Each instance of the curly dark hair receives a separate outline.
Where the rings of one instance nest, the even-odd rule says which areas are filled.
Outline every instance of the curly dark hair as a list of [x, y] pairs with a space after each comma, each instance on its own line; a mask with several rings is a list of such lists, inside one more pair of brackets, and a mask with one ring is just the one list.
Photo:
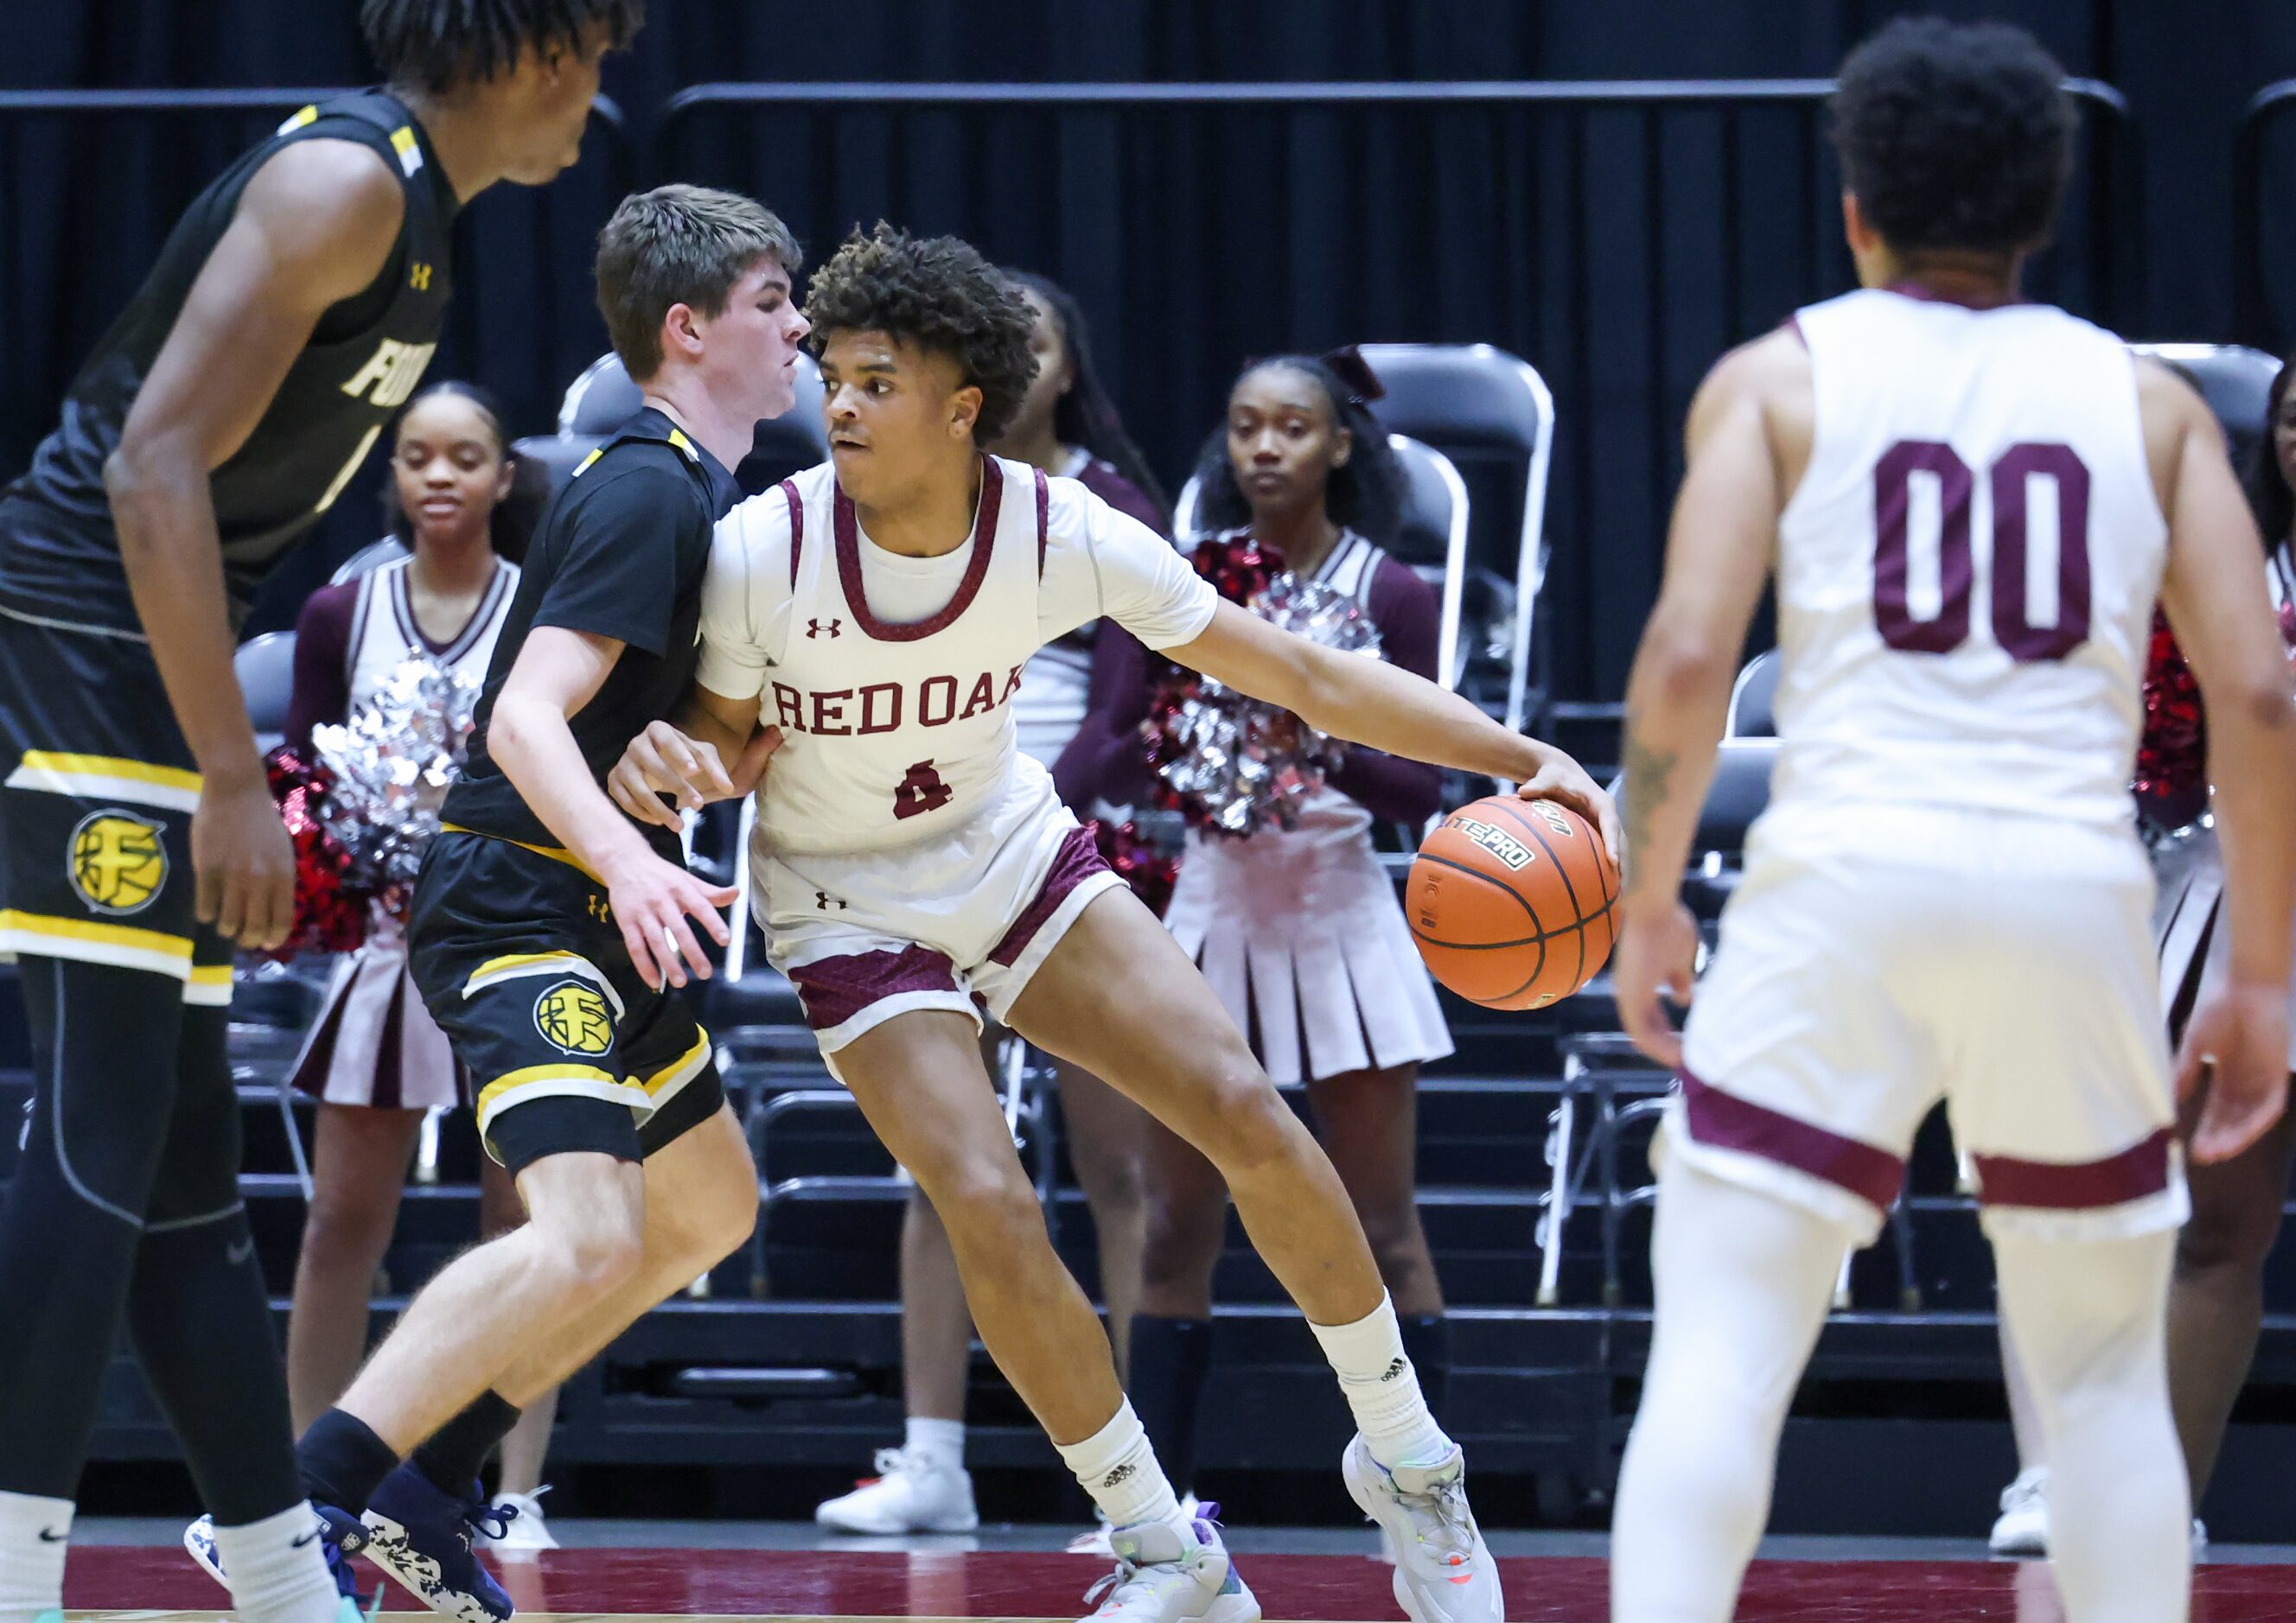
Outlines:
[[813, 328], [809, 344], [817, 357], [834, 332], [873, 332], [956, 359], [965, 384], [980, 389], [982, 402], [972, 432], [977, 444], [994, 442], [1010, 424], [1037, 368], [1029, 346], [1035, 323], [1034, 310], [1015, 285], [972, 246], [953, 236], [918, 238], [881, 221], [872, 233], [855, 232], [817, 271], [809, 284], [806, 314]]
[[626, 47], [644, 20], [644, 0], [361, 0], [358, 17], [363, 36], [387, 83], [437, 94], [464, 84], [490, 79], [511, 69], [525, 48], [548, 54], [579, 52], [594, 25], [604, 24], [609, 49]]
[[2051, 234], [2070, 173], [2077, 120], [2060, 66], [2028, 32], [1997, 21], [1960, 25], [1925, 16], [1895, 20], [1854, 50], [1843, 64], [1831, 105], [1833, 134], [1847, 186], [1886, 242], [1897, 251], [1949, 250], [2007, 254], [2035, 250]]
[[[1264, 358], [1248, 364], [1230, 389], [1259, 373], [1276, 369], [1296, 372], [1315, 381], [1325, 396], [1334, 427], [1352, 431], [1352, 447], [1347, 461], [1330, 473], [1324, 490], [1326, 517], [1382, 546], [1391, 544], [1399, 529], [1408, 480], [1382, 429], [1360, 398], [1365, 391], [1343, 379], [1327, 360], [1300, 354]], [[1245, 528], [1252, 519], [1250, 505], [1238, 483], [1228, 454], [1226, 423], [1213, 430], [1200, 455], [1195, 474], [1198, 489], [1193, 522], [1199, 531], [1216, 532]], [[1368, 376], [1368, 370], [1359, 359], [1352, 364]]]

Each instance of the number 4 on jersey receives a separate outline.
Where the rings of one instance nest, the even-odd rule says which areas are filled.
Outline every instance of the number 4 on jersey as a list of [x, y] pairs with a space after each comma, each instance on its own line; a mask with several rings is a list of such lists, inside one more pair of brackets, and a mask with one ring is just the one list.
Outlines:
[[911, 765], [903, 782], [896, 787], [894, 814], [897, 819], [906, 819], [939, 809], [954, 799], [954, 792], [939, 775], [931, 759]]

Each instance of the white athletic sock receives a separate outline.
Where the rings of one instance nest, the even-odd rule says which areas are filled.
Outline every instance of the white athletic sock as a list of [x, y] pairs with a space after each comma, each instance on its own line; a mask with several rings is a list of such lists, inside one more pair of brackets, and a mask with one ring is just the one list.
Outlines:
[[1341, 1386], [1342, 1391], [1374, 1459], [1390, 1471], [1403, 1464], [1431, 1465], [1441, 1463], [1454, 1445], [1430, 1413], [1413, 1366], [1403, 1348], [1398, 1322], [1390, 1299], [1384, 1292], [1378, 1308], [1359, 1321], [1338, 1326], [1310, 1325]]
[[1612, 1623], [1726, 1623], [1768, 1512], [1778, 1439], [1788, 1405], [1826, 1315], [1834, 1279], [1853, 1236], [1808, 1209], [1702, 1171], [1677, 1154], [1661, 1173], [1652, 1250], [1655, 1301], [1653, 1339], [1640, 1404], [1622, 1463], [1612, 1521], [1610, 1570]]
[[2001, 1299], [2038, 1414], [2049, 1462], [2050, 1556], [2067, 1617], [2083, 1623], [2183, 1623], [2189, 1604], [2191, 1504], [2182, 1452], [2174, 1429], [2167, 1383], [2165, 1319], [2176, 1232], [2096, 1240], [2036, 1237], [2007, 1222], [1987, 1221], [1996, 1257]]
[[60, 1611], [68, 1536], [75, 1511], [73, 1501], [0, 1491], [0, 1623], [29, 1623], [42, 1612]]
[[322, 1524], [308, 1501], [255, 1523], [215, 1529], [216, 1545], [241, 1623], [334, 1623], [339, 1594], [325, 1562], [323, 1539], [316, 1536]]
[[911, 1415], [905, 1422], [904, 1453], [914, 1461], [928, 1462], [943, 1470], [963, 1471], [966, 1430], [964, 1422]]
[[1112, 1526], [1119, 1528], [1143, 1522], [1161, 1521], [1173, 1527], [1192, 1542], [1193, 1530], [1181, 1512], [1175, 1493], [1128, 1399], [1108, 1423], [1090, 1438], [1072, 1445], [1056, 1445], [1061, 1456]]

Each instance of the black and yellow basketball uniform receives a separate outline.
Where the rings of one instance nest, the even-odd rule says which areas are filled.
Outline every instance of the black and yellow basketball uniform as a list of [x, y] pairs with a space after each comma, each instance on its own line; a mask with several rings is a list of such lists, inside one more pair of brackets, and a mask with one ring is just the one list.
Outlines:
[[0, 493], [0, 947], [16, 953], [34, 1053], [34, 1108], [0, 1225], [0, 1492], [69, 1500], [74, 1494], [114, 1347], [126, 1330], [218, 1525], [251, 1524], [300, 1501], [284, 1379], [239, 1185], [241, 1119], [224, 1042], [231, 948], [196, 921], [191, 829], [202, 787], [133, 605], [102, 475], [138, 394], [257, 170], [288, 144], [326, 138], [367, 146], [400, 178], [405, 214], [390, 257], [369, 287], [324, 311], [244, 445], [209, 478], [225, 577], [235, 619], [288, 546], [335, 500], [414, 387], [439, 337], [448, 297], [449, 234], [458, 201], [420, 125], [393, 96], [365, 92], [302, 110], [205, 189], [185, 212], [135, 296], [89, 357], [29, 470]]
[[420, 127], [398, 100], [378, 91], [304, 108], [205, 190], [184, 214], [144, 285], [86, 361], [64, 403], [61, 426], [38, 447], [29, 470], [0, 494], [0, 948], [152, 971], [183, 981], [186, 1002], [220, 1005], [230, 997], [229, 947], [195, 924], [189, 830], [201, 784], [135, 614], [102, 476], [137, 393], [254, 172], [286, 144], [321, 137], [370, 145], [402, 176], [406, 214], [396, 246], [373, 284], [324, 313], [246, 443], [209, 477], [226, 580], [235, 619], [291, 545], [328, 510], [416, 385], [436, 344], [449, 295], [449, 238], [458, 202]]
[[[739, 493], [726, 471], [660, 413], [645, 409], [583, 463], [542, 517], [495, 652], [462, 779], [447, 792], [443, 831], [426, 853], [409, 916], [409, 968], [425, 1002], [477, 1085], [479, 1127], [491, 1153], [513, 1172], [547, 1155], [586, 1150], [637, 1161], [716, 1113], [724, 1096], [708, 1039], [678, 992], [647, 988], [632, 963], [603, 883], [557, 842], [491, 758], [485, 743], [494, 703], [531, 628], [544, 625], [612, 638], [625, 646], [597, 693], [568, 723], [595, 781], [602, 785], [632, 739], [685, 698], [697, 662], [701, 586], [714, 525]], [[675, 834], [648, 826], [648, 840], [669, 862], [683, 860]]]

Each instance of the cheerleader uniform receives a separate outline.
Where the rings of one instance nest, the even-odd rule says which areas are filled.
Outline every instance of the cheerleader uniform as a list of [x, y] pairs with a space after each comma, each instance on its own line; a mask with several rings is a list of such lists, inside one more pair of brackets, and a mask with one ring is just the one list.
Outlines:
[[[404, 922], [377, 904], [372, 908], [366, 941], [340, 962], [291, 1077], [293, 1086], [327, 1104], [416, 1110], [471, 1104], [468, 1078], [407, 975]], [[404, 664], [418, 660], [482, 679], [515, 591], [520, 570], [500, 558], [481, 600], [462, 628], [446, 643], [434, 642], [422, 631], [413, 611], [409, 556], [312, 594], [299, 619], [294, 686], [287, 728], [288, 741], [307, 749], [314, 725], [344, 721]]]
[[[1439, 807], [1439, 769], [1350, 744], [1341, 765], [1302, 808], [1294, 829], [1269, 826], [1242, 839], [1191, 830], [1165, 922], [1178, 944], [1191, 955], [1274, 1080], [1281, 1085], [1431, 1061], [1454, 1052], [1431, 978], [1413, 941], [1391, 879], [1379, 862], [1369, 833], [1375, 819], [1419, 825]], [[1427, 679], [1436, 680], [1439, 602], [1419, 577], [1351, 529], [1332, 549], [1313, 578], [1354, 598], [1382, 635], [1382, 657]], [[1097, 776], [1111, 800], [1146, 789], [1136, 728], [1149, 709], [1146, 653], [1135, 643], [1111, 650], [1111, 669], [1095, 671], [1095, 692], [1128, 687], [1129, 702], [1119, 711], [1096, 708], [1055, 777]], [[1117, 661], [1136, 653], [1128, 684]]]
[[[2160, 889], [2155, 914], [2163, 1003], [2172, 1030], [2180, 1031], [2193, 1009], [2224, 983], [2230, 968], [2230, 931], [2223, 927], [2224, 872], [2220, 845], [2214, 827], [2196, 821], [2206, 802], [2204, 732], [2193, 739], [2187, 759], [2167, 764], [2164, 775], [2175, 780], [2140, 796], [2158, 823], [2180, 829], [2154, 843], [2154, 856]], [[2267, 571], [2269, 587], [2285, 636], [2296, 622], [2296, 561], [2288, 541], [2274, 546]], [[2172, 644], [2147, 675], [2148, 747], [2154, 744], [2156, 692], [2191, 680], [2181, 652]], [[2296, 982], [2291, 982], [2289, 1069], [2296, 1072]]]

